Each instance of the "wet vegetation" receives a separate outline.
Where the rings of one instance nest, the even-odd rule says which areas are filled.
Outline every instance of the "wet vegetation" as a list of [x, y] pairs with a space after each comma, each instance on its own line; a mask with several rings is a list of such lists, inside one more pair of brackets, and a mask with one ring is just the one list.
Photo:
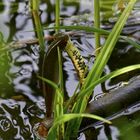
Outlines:
[[[0, 139], [4, 140], [11, 139], [44, 139], [51, 140], [55, 139], [59, 140], [84, 139], [84, 136], [87, 140], [102, 139], [126, 139], [130, 138], [135, 140], [140, 138], [139, 131], [139, 111], [140, 79], [139, 75], [140, 63], [140, 40], [139, 36], [140, 22], [140, 15], [139, 11], [140, 5], [139, 1], [135, 0], [113, 0], [75, 1], [64, 0], [48, 1], [32, 0], [23, 2], [21, 1], [9, 1], [8, 0], [0, 2], [0, 16], [1, 20], [0, 25], [0, 68], [0, 95], [1, 101], [0, 112]], [[95, 99], [99, 95], [103, 97]]]

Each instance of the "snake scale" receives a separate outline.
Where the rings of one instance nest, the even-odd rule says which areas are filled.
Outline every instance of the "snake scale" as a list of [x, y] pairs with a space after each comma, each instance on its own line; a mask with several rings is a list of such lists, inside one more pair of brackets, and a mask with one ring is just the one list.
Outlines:
[[[59, 33], [54, 36], [54, 40], [49, 47], [47, 52], [44, 57], [44, 61], [42, 71], [43, 69], [42, 76], [58, 84], [58, 76], [59, 78], [58, 71], [58, 60], [57, 47], [64, 51], [65, 50], [73, 63], [74, 67], [77, 72], [81, 86], [83, 85], [85, 77], [86, 77], [87, 69], [88, 69], [84, 61], [84, 60], [79, 51], [74, 45], [70, 39], [69, 35], [63, 33]], [[49, 85], [48, 84], [43, 82], [43, 91], [46, 103], [47, 113], [46, 112], [47, 117], [50, 117], [52, 114], [52, 109], [54, 96], [55, 92], [53, 88]]]

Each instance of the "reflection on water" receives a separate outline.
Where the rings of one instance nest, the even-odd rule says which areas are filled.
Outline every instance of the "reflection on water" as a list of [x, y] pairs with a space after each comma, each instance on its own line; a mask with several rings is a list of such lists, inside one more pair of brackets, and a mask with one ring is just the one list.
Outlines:
[[[3, 52], [0, 56], [0, 98], [0, 139], [3, 140], [26, 140], [30, 140], [34, 139], [32, 127], [42, 119], [43, 119], [45, 110], [44, 101], [42, 94], [38, 88], [38, 79], [35, 77], [39, 69], [38, 65], [39, 61], [39, 45], [29, 45]], [[34, 32], [26, 32], [33, 30], [33, 25], [29, 8], [28, 0], [24, 1], [12, 0], [14, 1], [4, 0], [0, 5], [0, 31], [4, 34], [4, 39], [10, 42], [14, 40], [30, 39], [35, 37]], [[90, 26], [94, 23], [91, 19], [93, 15], [88, 13], [92, 13], [93, 7], [90, 0], [87, 1], [87, 5], [77, 2], [64, 0], [62, 3], [61, 10], [62, 24], [67, 25], [86, 25]], [[119, 47], [115, 49], [112, 55], [112, 58], [109, 62], [105, 72], [106, 73], [113, 70], [130, 64], [139, 63], [140, 53], [135, 49], [125, 43], [117, 43]], [[76, 44], [90, 69], [94, 61], [94, 41], [93, 36], [88, 34], [82, 33], [82, 36], [72, 36], [72, 40], [74, 44]], [[64, 61], [64, 73], [66, 90], [69, 94], [71, 96], [78, 82], [78, 78], [74, 68], [71, 61], [65, 52], [63, 53]], [[47, 5], [42, 1], [40, 8], [40, 14], [43, 24], [46, 25], [53, 23], [55, 19], [54, 14], [54, 10], [55, 2], [47, 0]], [[124, 35], [129, 33], [133, 34], [139, 38], [139, 25], [136, 24], [135, 26], [126, 26], [124, 30]], [[119, 130], [114, 126], [110, 126], [110, 130], [112, 134], [114, 140], [119, 134]], [[104, 137], [105, 131], [103, 127], [98, 134], [98, 139], [100, 140]], [[110, 89], [114, 84], [111, 80], [105, 86], [106, 90]], [[102, 92], [102, 86], [99, 86], [96, 91], [95, 95]], [[133, 74], [129, 74], [129, 75], [125, 80], [131, 78]], [[77, 14], [80, 15], [84, 15], [84, 17], [80, 16], [73, 16]], [[116, 79], [117, 83], [121, 81], [120, 79]], [[51, 32], [47, 31], [45, 32], [51, 35]], [[113, 21], [110, 27], [115, 23]], [[135, 72], [133, 75], [139, 74]], [[133, 19], [131, 23], [135, 20]], [[45, 44], [49, 44], [48, 42]]]
[[[120, 111], [115, 114], [107, 118], [112, 121], [112, 125], [104, 124], [102, 123], [104, 122], [96, 122], [88, 126], [84, 132], [88, 140], [116, 140], [125, 139], [123, 140], [130, 139], [134, 139], [139, 140], [140, 137], [139, 134], [140, 127], [139, 129], [140, 121], [139, 117], [140, 113], [140, 102], [137, 103], [132, 105], [133, 106], [126, 107], [126, 109]], [[130, 136], [129, 134], [130, 132]]]
[[19, 92], [24, 93], [30, 100], [35, 101], [37, 100], [35, 96], [33, 96], [34, 91], [30, 86], [32, 75], [32, 74], [37, 72], [38, 70], [38, 60], [39, 56], [38, 51], [38, 46], [30, 47], [28, 45], [28, 48], [21, 48], [11, 52], [11, 56], [13, 60], [13, 62], [11, 64], [10, 72], [13, 76], [13, 84], [16, 91]]
[[15, 101], [11, 99], [8, 100], [0, 99], [0, 139], [3, 140], [8, 140], [6, 139], [13, 140], [27, 140], [25, 139], [33, 140], [34, 138], [32, 131], [32, 125], [37, 122], [44, 117], [44, 112], [42, 104], [41, 106], [42, 101], [40, 99], [40, 103], [27, 102], [23, 101]]

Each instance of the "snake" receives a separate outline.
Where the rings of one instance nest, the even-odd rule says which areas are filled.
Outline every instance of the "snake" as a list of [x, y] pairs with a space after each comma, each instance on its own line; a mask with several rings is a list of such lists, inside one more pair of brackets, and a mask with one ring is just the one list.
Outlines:
[[[57, 48], [58, 46], [61, 51], [66, 51], [74, 66], [76, 71], [79, 78], [79, 81], [81, 86], [83, 85], [87, 74], [88, 68], [88, 67], [85, 63], [84, 59], [80, 53], [78, 49], [71, 40], [69, 35], [64, 33], [58, 33], [54, 35], [54, 41], [49, 45], [48, 50], [44, 56], [44, 60], [42, 66], [42, 77], [46, 78], [58, 84], [59, 77], [58, 70], [58, 55]], [[46, 114], [47, 118], [51, 117], [53, 112], [53, 103], [55, 92], [55, 90], [48, 84], [42, 81], [43, 88], [43, 92], [45, 99], [46, 110]]]
[[[58, 84], [59, 77], [58, 72], [59, 67], [58, 66], [59, 62], [58, 61], [58, 53], [57, 48], [58, 46], [61, 51], [66, 51], [72, 62], [74, 66], [76, 71], [79, 78], [80, 83], [81, 87], [84, 83], [85, 78], [87, 74], [88, 68], [86, 65], [84, 60], [78, 49], [73, 43], [70, 38], [70, 35], [72, 35], [72, 33], [65, 33], [59, 32], [61, 33], [58, 33], [53, 36], [49, 36], [49, 35], [44, 37], [45, 40], [53, 40], [51, 44], [48, 47], [48, 49], [46, 53], [44, 50], [44, 52], [40, 54], [44, 54], [40, 58], [41, 65], [39, 73], [41, 76], [50, 80], [57, 84]], [[52, 115], [52, 109], [55, 92], [55, 90], [48, 84], [43, 81], [40, 83], [45, 99], [45, 103], [47, 111], [46, 112], [46, 116], [49, 117]], [[24, 47], [28, 45], [38, 44], [40, 40], [36, 39], [30, 39], [26, 40], [14, 41], [8, 44], [6, 44], [6, 47], [2, 48], [5, 51], [12, 49], [20, 48]], [[41, 62], [42, 60], [43, 62], [43, 63]]]

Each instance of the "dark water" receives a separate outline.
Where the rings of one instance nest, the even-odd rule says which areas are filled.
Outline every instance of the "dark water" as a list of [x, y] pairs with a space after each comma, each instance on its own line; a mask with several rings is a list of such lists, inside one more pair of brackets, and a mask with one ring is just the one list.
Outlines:
[[[0, 140], [34, 140], [35, 138], [33, 134], [33, 126], [44, 118], [45, 110], [44, 99], [42, 94], [38, 88], [38, 79], [36, 78], [36, 74], [39, 69], [38, 65], [39, 61], [39, 45], [29, 45], [27, 46], [22, 46], [22, 48], [11, 49], [10, 51], [4, 51], [0, 52]], [[26, 32], [33, 30], [34, 26], [29, 9], [28, 1], [17, 1], [3, 0], [0, 4], [0, 30], [4, 36], [4, 40], [9, 43], [15, 40], [19, 40], [30, 39], [35, 38], [35, 32]], [[128, 111], [128, 109], [121, 112], [119, 117], [113, 120], [113, 125], [111, 126], [102, 125], [102, 124], [96, 126], [96, 132], [93, 126], [90, 133], [91, 138], [87, 135], [87, 139], [93, 139], [104, 140], [111, 139], [115, 140], [120, 139], [126, 139], [127, 133], [131, 132], [136, 138], [140, 138], [140, 135], [138, 134], [139, 128], [139, 122], [138, 116], [140, 115], [139, 110], [139, 104], [136, 106], [132, 106]], [[86, 2], [82, 1], [81, 4], [77, 2], [64, 1], [64, 3], [62, 3], [61, 10], [62, 23], [69, 25], [73, 24], [77, 25], [89, 25], [93, 24], [90, 16], [86, 17], [86, 18], [82, 16], [75, 19], [75, 15], [84, 15], [92, 13], [93, 7], [90, 0]], [[105, 73], [109, 72], [122, 67], [133, 64], [138, 64], [140, 59], [140, 52], [136, 49], [124, 42], [118, 42], [116, 47], [108, 64], [105, 69]], [[94, 62], [94, 56], [90, 53], [95, 51], [93, 44], [94, 44], [94, 40], [93, 36], [88, 34], [82, 33], [82, 36], [73, 36], [72, 41], [78, 44], [82, 55], [86, 60], [90, 68]], [[63, 53], [64, 59], [65, 82], [66, 90], [70, 96], [73, 92], [75, 87], [78, 82], [77, 75], [71, 62], [66, 53]], [[51, 26], [54, 22], [55, 19], [54, 14], [54, 1], [47, 1], [47, 5], [42, 1], [40, 8], [40, 14], [42, 21], [43, 25], [47, 25]], [[99, 85], [95, 90], [96, 94], [107, 91], [112, 88], [117, 86], [120, 82], [129, 80], [133, 76], [139, 75], [139, 71], [133, 71], [107, 82], [103, 85]], [[134, 24], [136, 25], [126, 26], [123, 32], [125, 34], [129, 34], [135, 37], [140, 42], [139, 34], [140, 36], [140, 28], [139, 24]], [[129, 122], [133, 124], [131, 129], [127, 131], [125, 127], [129, 126]], [[110, 26], [105, 25], [106, 28], [110, 29], [114, 21], [112, 21], [112, 24], [109, 24]], [[45, 31], [45, 34], [52, 34], [54, 31]], [[140, 16], [133, 18], [138, 20]], [[134, 107], [137, 109], [133, 114]], [[102, 38], [102, 42], [104, 42], [104, 38]], [[46, 42], [47, 46], [50, 42]], [[85, 139], [83, 135], [81, 139]], [[121, 131], [123, 135], [120, 136]], [[91, 136], [93, 132], [94, 136]]]

